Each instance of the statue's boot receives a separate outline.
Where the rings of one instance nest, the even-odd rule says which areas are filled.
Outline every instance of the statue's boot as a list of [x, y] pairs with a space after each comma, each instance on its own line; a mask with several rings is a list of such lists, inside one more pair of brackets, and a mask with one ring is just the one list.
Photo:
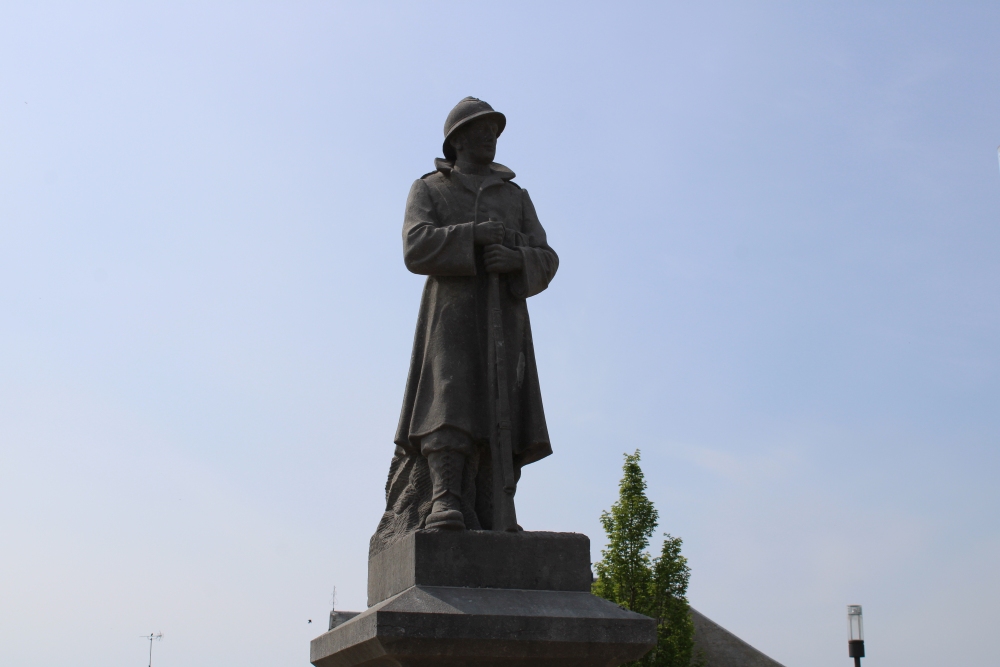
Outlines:
[[461, 489], [465, 459], [464, 455], [455, 451], [445, 450], [446, 451], [430, 452], [426, 456], [429, 466], [432, 485], [432, 510], [425, 523], [426, 529], [462, 530], [466, 527], [460, 504], [461, 496]]

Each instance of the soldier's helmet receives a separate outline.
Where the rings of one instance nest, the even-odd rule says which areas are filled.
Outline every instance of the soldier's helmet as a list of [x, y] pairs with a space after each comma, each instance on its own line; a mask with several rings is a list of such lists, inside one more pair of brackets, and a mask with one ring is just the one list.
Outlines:
[[465, 97], [450, 112], [445, 122], [444, 131], [445, 138], [443, 146], [443, 151], [446, 159], [453, 161], [457, 158], [454, 149], [449, 143], [449, 139], [456, 130], [474, 120], [488, 116], [494, 119], [498, 126], [497, 137], [503, 132], [506, 122], [505, 116], [501, 113], [496, 111], [486, 102], [473, 97]]

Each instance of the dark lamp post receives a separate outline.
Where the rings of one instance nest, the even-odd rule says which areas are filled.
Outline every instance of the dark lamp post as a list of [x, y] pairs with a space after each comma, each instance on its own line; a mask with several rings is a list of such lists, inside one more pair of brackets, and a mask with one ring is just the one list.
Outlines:
[[862, 607], [859, 605], [848, 605], [847, 609], [849, 633], [849, 657], [854, 658], [855, 667], [860, 667], [861, 662], [861, 658], [865, 656], [863, 630]]

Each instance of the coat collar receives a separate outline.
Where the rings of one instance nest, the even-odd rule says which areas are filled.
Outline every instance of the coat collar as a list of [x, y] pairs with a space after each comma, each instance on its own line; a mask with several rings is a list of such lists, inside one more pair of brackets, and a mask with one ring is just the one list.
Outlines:
[[[491, 174], [487, 177], [487, 181], [497, 177], [504, 182], [509, 181], [515, 178], [515, 173], [504, 165], [495, 162], [490, 165]], [[441, 158], [436, 158], [434, 162], [436, 169], [446, 176], [450, 176], [454, 166], [454, 162]]]

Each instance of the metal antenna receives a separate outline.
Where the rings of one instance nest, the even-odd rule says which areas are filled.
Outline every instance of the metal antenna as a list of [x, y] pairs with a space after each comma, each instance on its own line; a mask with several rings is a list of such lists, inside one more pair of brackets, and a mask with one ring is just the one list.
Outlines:
[[161, 640], [163, 636], [162, 632], [160, 633], [150, 633], [148, 636], [146, 635], [141, 636], [145, 639], [148, 639], [150, 643], [149, 656], [149, 667], [151, 667], [151, 654], [152, 650], [153, 640]]
[[340, 615], [336, 611], [336, 586], [334, 586], [331, 598], [331, 610], [329, 616], [329, 621], [328, 630], [333, 630], [338, 625], [344, 621], [340, 619]]

